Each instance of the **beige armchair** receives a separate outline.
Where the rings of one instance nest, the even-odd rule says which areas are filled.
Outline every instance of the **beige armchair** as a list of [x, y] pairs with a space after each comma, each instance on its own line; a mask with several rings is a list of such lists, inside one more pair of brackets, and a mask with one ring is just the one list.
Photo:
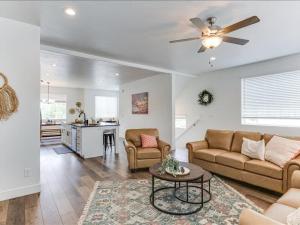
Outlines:
[[[166, 156], [170, 152], [171, 146], [165, 142], [159, 139], [159, 133], [157, 129], [148, 128], [150, 129], [130, 129], [126, 131], [125, 136], [124, 146], [127, 153], [128, 162], [128, 166], [131, 171], [135, 171], [135, 169], [142, 168], [146, 168], [150, 167], [154, 164], [162, 161]], [[156, 136], [158, 143], [158, 148], [142, 148], [140, 136], [141, 134], [145, 134], [149, 135]]]
[[249, 209], [244, 209], [240, 216], [240, 220], [239, 224], [242, 225], [283, 225], [287, 224], [287, 216], [298, 208], [300, 207], [300, 171], [298, 170], [293, 172], [291, 179], [291, 187], [282, 197], [277, 200], [277, 202], [272, 205], [262, 214]]

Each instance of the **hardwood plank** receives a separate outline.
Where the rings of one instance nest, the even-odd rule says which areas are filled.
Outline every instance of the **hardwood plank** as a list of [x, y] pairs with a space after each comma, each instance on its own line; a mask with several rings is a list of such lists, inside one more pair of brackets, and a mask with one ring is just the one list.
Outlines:
[[25, 199], [25, 225], [41, 225], [45, 224], [43, 222], [42, 214], [40, 206], [39, 194], [32, 194], [34, 195], [29, 195], [24, 197]]
[[25, 204], [24, 197], [18, 197], [20, 198], [16, 198], [9, 200], [8, 210], [7, 217], [6, 225], [24, 225], [25, 223]]
[[9, 201], [7, 200], [5, 201], [1, 201], [0, 204], [0, 225], [5, 224], [7, 219], [8, 207]]

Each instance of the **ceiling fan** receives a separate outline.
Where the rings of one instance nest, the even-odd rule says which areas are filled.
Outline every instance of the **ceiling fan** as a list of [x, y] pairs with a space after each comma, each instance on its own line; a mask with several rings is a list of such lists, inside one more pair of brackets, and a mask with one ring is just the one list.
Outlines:
[[216, 17], [211, 17], [207, 18], [207, 24], [199, 18], [191, 18], [190, 21], [201, 31], [201, 35], [198, 37], [189, 38], [170, 41], [170, 43], [189, 41], [194, 40], [201, 39], [202, 45], [198, 51], [198, 53], [204, 52], [206, 49], [210, 49], [218, 47], [222, 42], [232, 43], [233, 44], [244, 45], [249, 42], [249, 40], [226, 36], [226, 34], [242, 28], [256, 23], [260, 21], [260, 20], [257, 16], [253, 16], [241, 21], [223, 28], [219, 26], [215, 25]]

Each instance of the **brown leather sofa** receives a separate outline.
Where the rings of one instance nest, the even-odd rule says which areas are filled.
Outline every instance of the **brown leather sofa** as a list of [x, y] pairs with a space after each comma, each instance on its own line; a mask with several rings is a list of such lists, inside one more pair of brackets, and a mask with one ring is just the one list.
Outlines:
[[[128, 164], [129, 169], [133, 171], [139, 168], [146, 168], [150, 167], [154, 164], [162, 161], [166, 156], [170, 152], [171, 146], [165, 142], [159, 139], [159, 131], [156, 129], [150, 128], [148, 129], [132, 129], [126, 130], [124, 144], [126, 152], [127, 152]], [[158, 144], [158, 148], [142, 148], [141, 140], [140, 135], [145, 134], [155, 136], [157, 137]]]
[[[256, 132], [236, 131], [236, 132], [228, 130], [212, 130], [207, 130], [205, 140], [187, 143], [189, 162], [200, 165], [203, 168], [214, 173], [218, 174], [258, 186], [281, 193], [286, 192], [291, 185], [291, 175], [296, 170], [300, 170], [300, 156], [290, 161], [282, 168], [270, 162], [253, 159], [241, 154], [242, 141], [243, 137], [254, 140], [259, 140], [264, 139], [266, 143], [273, 137], [269, 134], [263, 134]], [[289, 137], [292, 139], [300, 140], [300, 137]]]
[[292, 174], [291, 183], [291, 188], [280, 198], [264, 212], [264, 215], [261, 214], [249, 209], [244, 209], [240, 216], [240, 220], [239, 224], [242, 225], [282, 225], [287, 224], [287, 216], [298, 208], [300, 207], [300, 171], [296, 171]]

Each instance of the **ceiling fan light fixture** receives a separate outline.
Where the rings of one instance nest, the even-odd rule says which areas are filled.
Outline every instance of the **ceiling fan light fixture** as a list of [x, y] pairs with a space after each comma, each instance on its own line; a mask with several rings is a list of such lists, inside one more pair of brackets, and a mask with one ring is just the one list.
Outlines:
[[212, 36], [206, 37], [202, 40], [203, 47], [204, 46], [207, 48], [215, 48], [219, 46], [222, 42], [223, 41], [222, 37], [218, 36], [214, 36], [216, 35]]

